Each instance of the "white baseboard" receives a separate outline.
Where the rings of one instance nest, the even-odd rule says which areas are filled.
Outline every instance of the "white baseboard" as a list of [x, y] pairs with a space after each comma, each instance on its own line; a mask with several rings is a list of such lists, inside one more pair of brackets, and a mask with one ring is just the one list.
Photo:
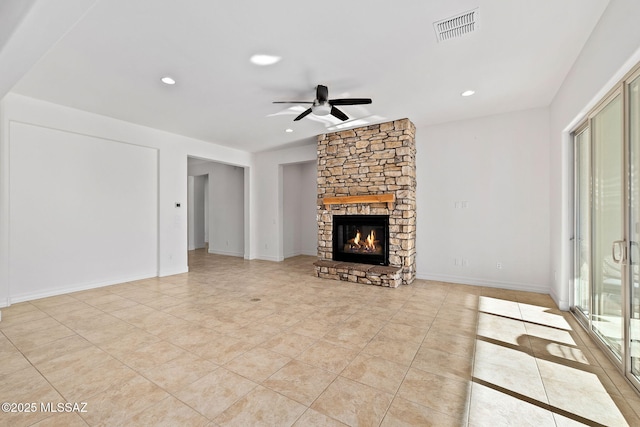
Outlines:
[[300, 250], [302, 251], [298, 251], [290, 253], [285, 254], [284, 257], [285, 259], [288, 258], [296, 256], [304, 255], [311, 256], [317, 256], [317, 250], [310, 251]]
[[563, 301], [565, 300], [560, 299], [553, 288], [551, 288], [549, 294], [550, 296], [554, 301], [560, 310], [564, 311], [568, 311], [570, 309], [570, 305], [568, 301]]
[[550, 286], [546, 285], [512, 282], [507, 282], [468, 277], [458, 276], [442, 275], [424, 274], [418, 273], [416, 276], [417, 279], [437, 281], [470, 285], [481, 286], [511, 290], [550, 294], [551, 288]]
[[208, 253], [212, 254], [228, 256], [240, 257], [244, 257], [244, 252], [225, 251], [209, 248]]
[[255, 259], [268, 261], [279, 262], [283, 261], [284, 259], [284, 257], [277, 257], [265, 255], [258, 255]]
[[171, 270], [162, 270], [158, 273], [157, 277], [165, 277], [179, 274], [188, 273], [189, 270], [188, 267], [184, 267], [186, 268]]
[[107, 281], [72, 285], [67, 287], [40, 291], [31, 293], [21, 294], [13, 296], [9, 296], [8, 301], [8, 305], [16, 303], [34, 300], [54, 296], [103, 287], [107, 286], [156, 277], [155, 273], [151, 274], [144, 274], [139, 276], [122, 278]]

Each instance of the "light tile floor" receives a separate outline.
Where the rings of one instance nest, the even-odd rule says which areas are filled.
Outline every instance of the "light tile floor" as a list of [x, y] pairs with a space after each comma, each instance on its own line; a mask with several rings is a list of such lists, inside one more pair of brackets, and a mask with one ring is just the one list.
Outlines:
[[[82, 426], [87, 425], [264, 426], [504, 426], [640, 425], [640, 399], [569, 314], [560, 312], [547, 295], [417, 280], [413, 285], [390, 289], [314, 278], [311, 257], [296, 257], [281, 263], [245, 260], [193, 251], [189, 256], [191, 273], [138, 281], [17, 304], [2, 310], [0, 329], [0, 402], [35, 403], [35, 412], [0, 413], [0, 425]], [[43, 410], [59, 402], [86, 403], [86, 412], [53, 412]]]

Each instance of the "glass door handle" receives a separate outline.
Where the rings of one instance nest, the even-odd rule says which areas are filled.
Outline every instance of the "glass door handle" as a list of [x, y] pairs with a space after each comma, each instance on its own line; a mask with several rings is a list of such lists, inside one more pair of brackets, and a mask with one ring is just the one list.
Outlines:
[[625, 240], [615, 240], [612, 245], [612, 258], [614, 262], [619, 264], [623, 263], [626, 259], [626, 247]]
[[630, 241], [629, 264], [633, 265], [637, 264], [637, 254], [640, 249], [640, 245], [635, 241]]

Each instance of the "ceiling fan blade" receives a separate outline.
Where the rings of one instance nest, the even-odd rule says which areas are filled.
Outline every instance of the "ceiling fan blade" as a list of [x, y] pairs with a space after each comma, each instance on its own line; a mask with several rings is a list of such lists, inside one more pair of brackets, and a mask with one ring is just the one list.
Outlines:
[[352, 105], [371, 104], [372, 102], [373, 101], [369, 98], [345, 98], [343, 99], [337, 99], [329, 100], [329, 104], [334, 105]]
[[339, 119], [343, 121], [348, 120], [349, 117], [343, 112], [337, 108], [333, 106], [332, 106], [330, 114]]
[[318, 102], [318, 103], [322, 104], [327, 101], [328, 97], [328, 90], [327, 86], [322, 85], [318, 85], [316, 89], [316, 98]]
[[294, 121], [297, 121], [303, 118], [312, 112], [311, 108], [309, 108], [295, 118]]
[[313, 104], [313, 102], [311, 101], [274, 101], [271, 103], [278, 104], [286, 103], [295, 104]]

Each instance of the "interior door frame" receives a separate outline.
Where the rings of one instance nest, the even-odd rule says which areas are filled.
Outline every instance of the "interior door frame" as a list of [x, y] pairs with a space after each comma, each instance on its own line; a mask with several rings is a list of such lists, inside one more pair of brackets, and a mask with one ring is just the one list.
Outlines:
[[[570, 307], [576, 318], [586, 329], [590, 330], [591, 326], [590, 322], [592, 306], [592, 294], [591, 290], [592, 280], [592, 270], [590, 266], [589, 271], [588, 316], [583, 313], [581, 309], [576, 309], [576, 303], [575, 299], [576, 291], [576, 279], [579, 268], [578, 263], [578, 254], [580, 253], [579, 226], [579, 218], [577, 214], [577, 210], [580, 204], [579, 193], [579, 182], [578, 175], [580, 171], [578, 150], [580, 149], [577, 144], [576, 140], [577, 136], [588, 130], [590, 133], [590, 122], [588, 118], [580, 122], [580, 123], [571, 134], [571, 138], [573, 158], [573, 196], [572, 200], [573, 204], [573, 233], [571, 249], [572, 253], [572, 269], [573, 267], [571, 294], [570, 298], [571, 302]], [[590, 135], [586, 143], [589, 154], [588, 173], [588, 198], [589, 214], [592, 206], [592, 193], [593, 189], [592, 174], [591, 139]], [[592, 227], [589, 227], [588, 235], [589, 243], [589, 252], [591, 252], [592, 232]], [[591, 215], [589, 215], [589, 222], [591, 222]], [[591, 255], [589, 259], [591, 264]]]

